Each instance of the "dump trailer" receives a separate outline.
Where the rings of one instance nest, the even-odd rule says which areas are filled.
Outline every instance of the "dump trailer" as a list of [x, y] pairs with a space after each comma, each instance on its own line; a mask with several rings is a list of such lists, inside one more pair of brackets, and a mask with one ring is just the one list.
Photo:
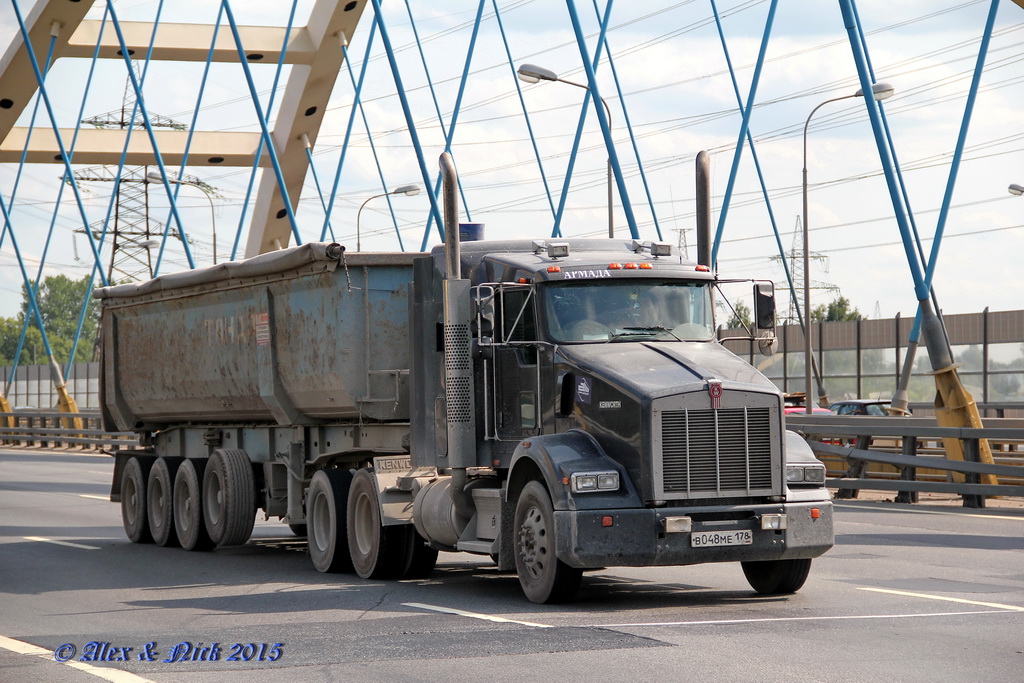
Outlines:
[[[803, 585], [813, 559], [833, 546], [832, 508], [821, 465], [801, 438], [785, 429], [782, 394], [765, 376], [725, 348], [715, 335], [714, 292], [718, 279], [707, 265], [685, 260], [664, 243], [620, 239], [459, 242], [450, 171], [446, 177], [446, 243], [429, 253], [351, 253], [338, 244], [314, 243], [204, 269], [96, 290], [102, 302], [102, 404], [107, 428], [139, 432], [140, 448], [116, 452], [111, 501], [119, 502], [128, 539], [199, 550], [246, 543], [259, 510], [307, 536], [312, 564], [321, 572], [350, 572], [373, 579], [427, 577], [441, 551], [488, 555], [502, 570], [515, 570], [527, 599], [541, 603], [571, 600], [587, 568], [739, 562], [752, 588], [763, 594], [791, 593]], [[757, 343], [770, 353], [774, 306], [770, 284], [754, 284]]]

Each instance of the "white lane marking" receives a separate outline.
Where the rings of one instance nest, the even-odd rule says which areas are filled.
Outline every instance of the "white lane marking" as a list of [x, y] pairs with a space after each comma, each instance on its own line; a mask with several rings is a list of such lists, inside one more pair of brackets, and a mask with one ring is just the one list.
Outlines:
[[1004, 604], [970, 600], [945, 596], [887, 589], [867, 587], [858, 587], [859, 590], [888, 594], [936, 600], [993, 608], [1010, 611], [1024, 612], [1024, 607]]
[[586, 627], [591, 628], [633, 628], [679, 626], [712, 625], [729, 625], [755, 623], [791, 622], [808, 621], [859, 620], [882, 619], [899, 619], [987, 614], [1004, 614], [1005, 610], [986, 610], [984, 611], [970, 611], [904, 614], [848, 615], [820, 616], [812, 617], [787, 617], [689, 621], [601, 624], [594, 624]]
[[894, 511], [918, 514], [944, 515], [951, 516], [960, 516], [985, 519], [993, 519], [1017, 521], [1024, 521], [1024, 515], [1018, 516], [997, 515], [981, 514], [977, 513], [914, 509], [895, 506], [872, 505], [868, 506], [848, 504], [833, 502], [833, 506], [842, 508], [873, 511], [871, 510], [877, 510]]
[[106, 502], [109, 502], [109, 496], [103, 496], [88, 494], [79, 494], [79, 497], [90, 499], [98, 500]]
[[544, 624], [504, 618], [495, 616], [465, 611], [457, 609], [424, 604], [420, 603], [403, 603], [405, 606], [432, 611], [460, 616], [494, 622], [501, 623], [512, 623], [527, 626], [541, 628], [553, 628], [553, 626]]
[[[85, 663], [74, 661], [67, 661], [62, 664], [114, 683], [155, 683], [149, 679], [143, 678], [131, 673], [115, 669], [108, 669], [96, 667]], [[52, 659], [53, 651], [42, 648], [32, 644], [2, 636], [0, 636], [0, 648], [19, 654], [39, 657], [43, 659]]]
[[25, 540], [54, 544], [68, 547], [91, 550], [100, 549], [99, 547], [86, 545], [65, 541], [57, 540], [41, 537], [29, 536], [31, 537], [24, 537]]

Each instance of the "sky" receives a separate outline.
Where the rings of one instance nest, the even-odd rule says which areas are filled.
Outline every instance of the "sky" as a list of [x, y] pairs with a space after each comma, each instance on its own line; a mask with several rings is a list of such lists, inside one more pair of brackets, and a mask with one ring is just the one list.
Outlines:
[[[785, 252], [799, 251], [803, 128], [809, 114], [807, 151], [812, 307], [844, 295], [866, 318], [912, 316], [916, 309], [913, 280], [862, 98], [823, 102], [855, 93], [860, 85], [838, 2], [787, 0], [778, 4], [749, 124], [771, 205], [765, 201], [749, 147], [742, 151], [719, 252], [721, 277], [773, 279], [785, 310], [789, 296], [771, 219], [773, 215]], [[641, 238], [663, 240], [694, 249], [694, 158], [699, 150], [710, 151], [716, 228], [734, 161], [741, 120], [729, 69], [708, 0], [620, 2], [613, 4], [608, 40], [622, 98], [604, 59], [597, 70], [598, 87], [611, 111], [613, 137]], [[937, 300], [946, 314], [1021, 309], [1024, 281], [1018, 261], [1024, 250], [1024, 199], [1007, 192], [1009, 183], [1023, 184], [1024, 9], [1004, 0], [998, 14], [933, 277]], [[860, 0], [857, 4], [877, 80], [893, 84], [896, 93], [883, 104], [924, 252], [930, 253], [990, 4], [987, 0]], [[552, 233], [552, 212], [491, 1], [487, 0], [451, 147], [465, 191], [464, 219], [485, 223], [488, 237], [544, 238]], [[478, 3], [471, 0], [424, 3], [389, 0], [383, 10], [430, 175], [445, 144], [436, 109], [450, 125]], [[354, 250], [357, 214], [363, 250], [400, 249], [386, 204], [380, 179], [362, 120], [357, 117], [330, 217], [336, 239]], [[499, 0], [498, 5], [514, 64], [533, 63], [554, 71], [567, 81], [587, 81], [565, 3], [548, 0]], [[198, 265], [212, 263], [212, 234], [215, 227], [221, 261], [227, 257], [241, 223], [243, 246], [249, 219], [241, 220], [251, 170], [193, 167], [187, 171], [215, 188], [215, 197], [184, 186], [178, 204]], [[406, 183], [423, 184], [389, 65], [378, 39], [371, 53], [362, 100], [388, 190]], [[559, 199], [585, 90], [560, 83], [519, 84], [555, 206]], [[561, 232], [567, 237], [607, 235], [606, 161], [608, 152], [591, 107], [568, 193]], [[32, 277], [39, 266], [61, 183], [59, 165], [30, 165], [22, 172], [11, 221]], [[739, 91], [747, 98], [771, 3], [767, 0], [720, 0], [717, 4]], [[238, 64], [214, 67], [196, 125], [202, 130], [259, 130]], [[148, 110], [186, 123], [193, 118], [202, 64], [154, 63], [144, 93]], [[354, 94], [347, 69], [340, 72], [314, 154], [315, 169], [325, 196], [335, 179]], [[89, 274], [92, 258], [77, 209], [65, 191], [42, 273]], [[60, 126], [73, 127], [82, 104], [88, 60], [60, 60], [49, 75]], [[126, 75], [123, 63], [105, 62], [84, 103], [87, 116], [120, 108]], [[419, 250], [430, 206], [423, 192], [392, 198], [405, 248]], [[0, 316], [15, 316], [20, 305], [21, 274], [8, 238], [0, 248]], [[233, 1], [239, 23], [284, 26], [291, 3], [269, 0]], [[325, 218], [321, 196], [310, 174], [296, 215], [303, 240], [317, 239]], [[164, 9], [161, 21], [214, 23], [218, 4], [212, 1], [174, 0]], [[89, 222], [103, 221], [109, 201], [109, 183], [81, 183]], [[121, 20], [154, 21], [157, 0], [119, 0], [115, 4]], [[353, 68], [361, 68], [373, 10], [369, 3], [350, 45]], [[575, 0], [592, 56], [598, 27], [593, 1]], [[18, 35], [11, 3], [0, 5], [0, 52]], [[0, 164], [0, 193], [8, 203], [18, 177], [16, 164]], [[273, 86], [274, 64], [253, 68], [264, 105]], [[153, 187], [148, 200], [155, 220], [167, 220], [167, 197]], [[616, 236], [629, 236], [622, 196], [615, 191]], [[182, 251], [175, 247], [163, 273], [187, 267]], [[313, 0], [297, 2], [297, 24], [304, 24]], [[644, 171], [642, 178], [626, 124], [628, 116]], [[409, 6], [421, 41], [424, 64], [413, 36]], [[95, 2], [89, 17], [101, 18], [103, 2]], [[18, 0], [24, 12], [32, 0]]]

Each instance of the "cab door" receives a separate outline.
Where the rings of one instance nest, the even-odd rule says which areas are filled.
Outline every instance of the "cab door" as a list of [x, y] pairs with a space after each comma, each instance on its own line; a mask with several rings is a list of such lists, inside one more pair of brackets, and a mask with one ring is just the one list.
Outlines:
[[538, 348], [534, 290], [528, 286], [499, 288], [496, 304], [496, 337], [498, 341], [493, 350], [494, 384], [493, 388], [494, 424], [495, 434], [499, 440], [517, 440], [541, 433], [540, 353]]

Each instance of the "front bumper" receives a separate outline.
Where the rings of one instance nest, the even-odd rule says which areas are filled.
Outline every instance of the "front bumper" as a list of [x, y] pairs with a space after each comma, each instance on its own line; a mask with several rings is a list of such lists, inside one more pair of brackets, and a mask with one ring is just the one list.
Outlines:
[[[705, 563], [810, 558], [820, 556], [834, 545], [833, 512], [831, 501], [733, 507], [590, 510], [555, 512], [557, 557], [570, 566], [582, 568], [614, 566], [667, 566]], [[711, 531], [724, 532], [750, 529], [754, 541], [748, 545], [692, 547], [693, 532]], [[692, 532], [670, 533], [665, 532], [665, 518], [688, 516], [692, 521]], [[788, 528], [781, 530], [763, 530], [760, 517], [765, 514], [786, 514]]]

